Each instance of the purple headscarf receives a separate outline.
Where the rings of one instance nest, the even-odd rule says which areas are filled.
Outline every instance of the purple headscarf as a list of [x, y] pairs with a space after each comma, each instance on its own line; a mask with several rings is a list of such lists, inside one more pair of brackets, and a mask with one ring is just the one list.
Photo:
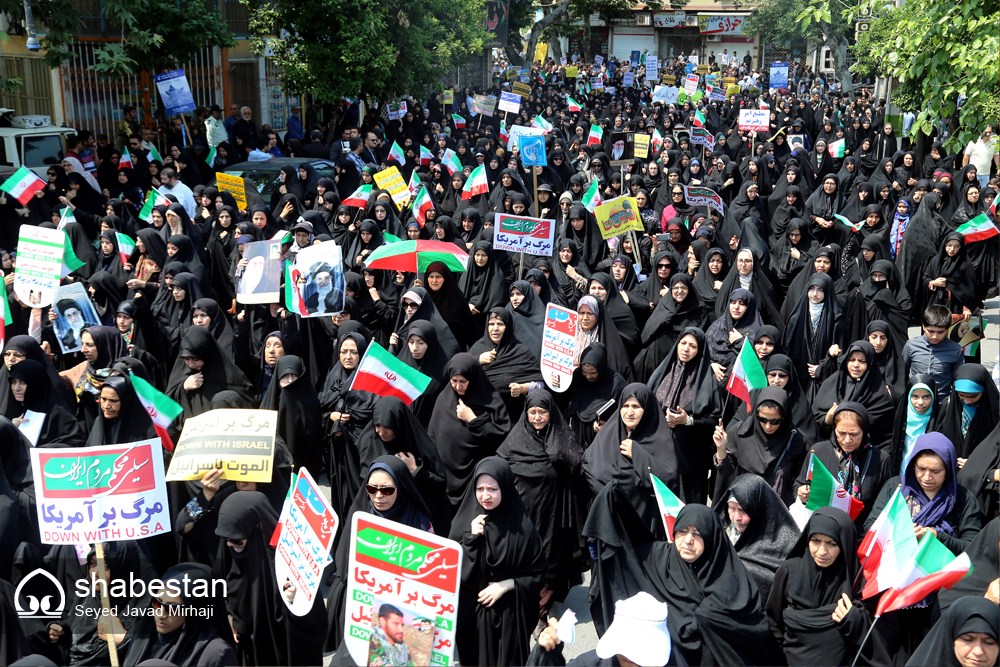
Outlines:
[[[934, 432], [923, 434], [916, 439], [913, 448], [914, 453], [902, 475], [902, 494], [904, 499], [908, 499], [920, 506], [920, 510], [913, 518], [914, 524], [938, 530], [953, 536], [954, 530], [945, 519], [955, 507], [957, 491], [957, 466], [956, 451], [950, 439], [941, 433]], [[939, 456], [946, 465], [946, 476], [944, 484], [934, 498], [929, 500], [916, 478], [914, 473], [915, 461], [923, 452], [930, 452]]]

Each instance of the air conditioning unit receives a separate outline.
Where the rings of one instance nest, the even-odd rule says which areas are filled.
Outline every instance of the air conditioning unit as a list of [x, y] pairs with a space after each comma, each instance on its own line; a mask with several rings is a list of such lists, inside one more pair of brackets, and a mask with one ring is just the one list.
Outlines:
[[685, 27], [698, 27], [698, 19], [697, 15], [690, 15], [685, 17]]
[[636, 26], [652, 26], [652, 14], [647, 14], [641, 13], [636, 15]]
[[724, 38], [720, 35], [711, 35], [706, 37], [706, 42], [712, 43], [713, 42], [722, 42]]

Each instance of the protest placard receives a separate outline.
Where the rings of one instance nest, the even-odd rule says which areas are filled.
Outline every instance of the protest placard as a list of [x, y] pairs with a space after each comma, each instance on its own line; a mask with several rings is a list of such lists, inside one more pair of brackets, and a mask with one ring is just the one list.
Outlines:
[[513, 113], [518, 113], [519, 111], [521, 100], [521, 96], [514, 93], [503, 91], [500, 96], [499, 107], [501, 111]]
[[322, 490], [305, 468], [300, 468], [283, 507], [281, 515], [280, 531], [275, 548], [275, 579], [281, 591], [294, 585], [295, 591], [291, 602], [286, 595], [282, 595], [285, 604], [295, 616], [304, 616], [310, 612], [320, 588], [323, 571], [331, 560], [330, 552], [337, 530], [339, 519]]
[[373, 177], [379, 189], [388, 191], [394, 203], [400, 207], [409, 199], [410, 193], [406, 183], [397, 167], [393, 166], [374, 174]]
[[623, 196], [608, 201], [596, 207], [595, 213], [602, 238], [606, 240], [617, 235], [630, 231], [644, 232], [644, 228], [638, 214], [639, 209], [634, 197]]
[[626, 88], [635, 86], [634, 85], [635, 74], [632, 72], [626, 72], [623, 76], [623, 81], [622, 85]]
[[565, 78], [576, 78], [578, 75], [578, 66], [569, 66], [565, 68]]
[[787, 62], [775, 62], [770, 65], [769, 88], [784, 88], [788, 87], [788, 72], [789, 68]]
[[665, 105], [674, 104], [678, 103], [679, 89], [673, 86], [661, 85], [657, 85], [653, 94], [653, 103], [659, 102]]
[[219, 190], [232, 194], [241, 210], [246, 210], [247, 205], [244, 182], [240, 176], [225, 173], [220, 171], [216, 175], [216, 182]]
[[769, 131], [770, 114], [769, 110], [748, 109], [741, 109], [739, 113], [738, 129], [742, 131]]
[[604, 60], [604, 59], [603, 55], [597, 54], [594, 58], [594, 63], [599, 66], [603, 64]]
[[406, 100], [394, 103], [387, 103], [387, 109], [390, 120], [400, 120], [405, 117], [407, 110], [407, 105]]
[[223, 479], [270, 483], [272, 478], [275, 434], [277, 423], [277, 412], [270, 410], [238, 409], [215, 409], [186, 419], [182, 433], [175, 447], [167, 475], [167, 481], [199, 480], [213, 468], [223, 468]]
[[154, 75], [154, 80], [164, 105], [164, 111], [167, 116], [193, 111], [197, 108], [183, 68]]
[[544, 135], [544, 131], [540, 128], [521, 125], [512, 125], [508, 130], [509, 134], [507, 146], [508, 151], [512, 150], [514, 146], [518, 146], [520, 137], [525, 136]]
[[45, 544], [72, 545], [102, 541], [136, 540], [171, 531], [171, 520], [164, 476], [162, 447], [158, 437], [134, 443], [80, 448], [31, 448], [30, 453], [41, 541]]
[[650, 135], [642, 133], [636, 133], [634, 136], [634, 157], [636, 158], [645, 159], [649, 157], [649, 147], [651, 138]]
[[285, 308], [301, 317], [315, 317], [328, 316], [341, 312], [344, 305], [344, 281], [341, 249], [335, 241], [326, 241], [299, 250], [293, 262], [286, 263], [285, 290]]
[[60, 286], [55, 290], [53, 303], [57, 318], [53, 323], [53, 328], [61, 350], [64, 354], [79, 351], [82, 346], [82, 332], [86, 327], [101, 325], [101, 320], [82, 283], [73, 283]]
[[715, 101], [725, 101], [727, 94], [725, 89], [719, 86], [715, 86], [707, 83], [706, 88], [710, 100]]
[[492, 117], [496, 108], [497, 98], [493, 96], [481, 95], [474, 95], [473, 100], [473, 111], [488, 117]]
[[454, 89], [449, 89], [442, 92], [442, 104], [454, 104]]
[[505, 214], [499, 214], [494, 233], [494, 250], [502, 250], [510, 252], [523, 252], [530, 255], [541, 256], [551, 256], [554, 242], [555, 221], [548, 219], [542, 219]]
[[64, 231], [53, 229], [47, 229], [26, 224], [21, 224], [19, 233], [13, 288], [18, 298], [25, 304], [33, 308], [43, 308], [52, 304], [56, 291], [61, 279], [66, 235]]
[[521, 135], [518, 141], [518, 151], [521, 157], [522, 166], [547, 166], [547, 156], [545, 148], [545, 141], [544, 136], [538, 135]]
[[576, 356], [576, 337], [578, 322], [578, 315], [576, 311], [550, 303], [546, 307], [546, 316], [544, 320], [541, 359], [541, 371], [547, 386], [555, 392], [565, 392], [571, 384]]
[[724, 215], [724, 204], [721, 197], [714, 191], [708, 188], [691, 186], [682, 186], [684, 189], [686, 202], [693, 206], [709, 206]]
[[604, 79], [600, 76], [590, 78], [590, 84], [592, 89], [597, 90], [603, 90], [604, 86]]
[[697, 144], [705, 146], [709, 151], [714, 150], [715, 139], [711, 132], [702, 127], [693, 127], [690, 131], [690, 142], [693, 144]]
[[524, 82], [514, 82], [512, 85], [513, 92], [523, 98], [529, 96], [531, 91], [531, 86]]
[[659, 79], [658, 64], [658, 58], [647, 54], [645, 66], [646, 68], [645, 79], [654, 81]]
[[634, 157], [634, 132], [620, 132], [610, 134], [610, 165], [615, 167], [632, 164]]
[[688, 95], [693, 95], [697, 91], [699, 80], [699, 76], [696, 74], [689, 74], [685, 77], [684, 88], [684, 92]]
[[239, 279], [236, 297], [237, 302], [243, 304], [261, 304], [278, 302], [280, 295], [281, 267], [281, 240], [266, 240], [246, 244], [243, 257], [247, 262]]
[[[433, 641], [429, 664], [447, 667], [455, 662], [455, 638], [463, 549], [457, 542], [367, 513], [357, 512], [352, 515], [349, 537], [350, 543], [348, 570], [342, 575], [347, 585], [345, 613], [344, 641], [351, 656], [357, 665], [368, 665], [371, 630], [377, 619], [381, 605], [389, 604], [400, 609], [407, 609], [433, 622]], [[414, 657], [411, 650], [407, 664]]]

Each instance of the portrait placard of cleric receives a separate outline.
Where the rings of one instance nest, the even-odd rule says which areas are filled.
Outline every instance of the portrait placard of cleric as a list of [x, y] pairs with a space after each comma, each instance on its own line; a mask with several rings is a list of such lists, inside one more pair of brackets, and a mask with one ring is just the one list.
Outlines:
[[344, 306], [344, 278], [342, 269], [341, 250], [335, 241], [327, 241], [304, 248], [298, 252], [295, 263], [295, 268], [300, 278], [300, 289], [306, 312], [306, 317], [332, 315], [341, 312]]
[[55, 290], [53, 307], [50, 316], [62, 353], [72, 353], [80, 350], [82, 346], [81, 336], [83, 329], [100, 324], [100, 318], [84, 287], [81, 283], [74, 283], [59, 287]]

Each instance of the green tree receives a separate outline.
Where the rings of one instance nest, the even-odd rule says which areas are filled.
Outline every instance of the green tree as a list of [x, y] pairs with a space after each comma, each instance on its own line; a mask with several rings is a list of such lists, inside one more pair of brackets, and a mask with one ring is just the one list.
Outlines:
[[405, 94], [421, 95], [436, 86], [450, 70], [482, 52], [489, 37], [482, 25], [485, 14], [484, 0], [417, 0], [409, 3], [398, 0], [242, 0], [251, 10], [252, 46], [258, 55], [269, 48], [281, 69], [284, 85], [295, 91], [311, 91], [322, 101], [332, 101], [341, 96], [359, 96], [385, 100]]
[[876, 15], [869, 35], [859, 40], [854, 50], [858, 60], [855, 69], [864, 74], [897, 78], [902, 84], [894, 94], [894, 101], [903, 109], [917, 112], [916, 129], [929, 135], [936, 123], [946, 119], [953, 131], [948, 143], [950, 149], [957, 150], [976, 137], [987, 123], [996, 122], [1000, 87], [1000, 38], [997, 31], [998, 7], [996, 0], [966, 0], [956, 3], [942, 3], [931, 0], [909, 0], [901, 7], [886, 7], [882, 4], [865, 0]]
[[[155, 73], [180, 66], [200, 52], [206, 43], [221, 47], [231, 46], [236, 43], [211, 0], [102, 0], [99, 4], [100, 17], [104, 24], [107, 37], [121, 37], [118, 41], [103, 43], [97, 50], [98, 63], [93, 68], [104, 78], [116, 81], [144, 70]], [[77, 4], [71, 0], [30, 0], [36, 24], [45, 26], [45, 34], [40, 41], [46, 64], [54, 69], [76, 56], [68, 47], [83, 30], [83, 17]], [[9, 16], [23, 16], [23, 0], [0, 0], [0, 11]]]

